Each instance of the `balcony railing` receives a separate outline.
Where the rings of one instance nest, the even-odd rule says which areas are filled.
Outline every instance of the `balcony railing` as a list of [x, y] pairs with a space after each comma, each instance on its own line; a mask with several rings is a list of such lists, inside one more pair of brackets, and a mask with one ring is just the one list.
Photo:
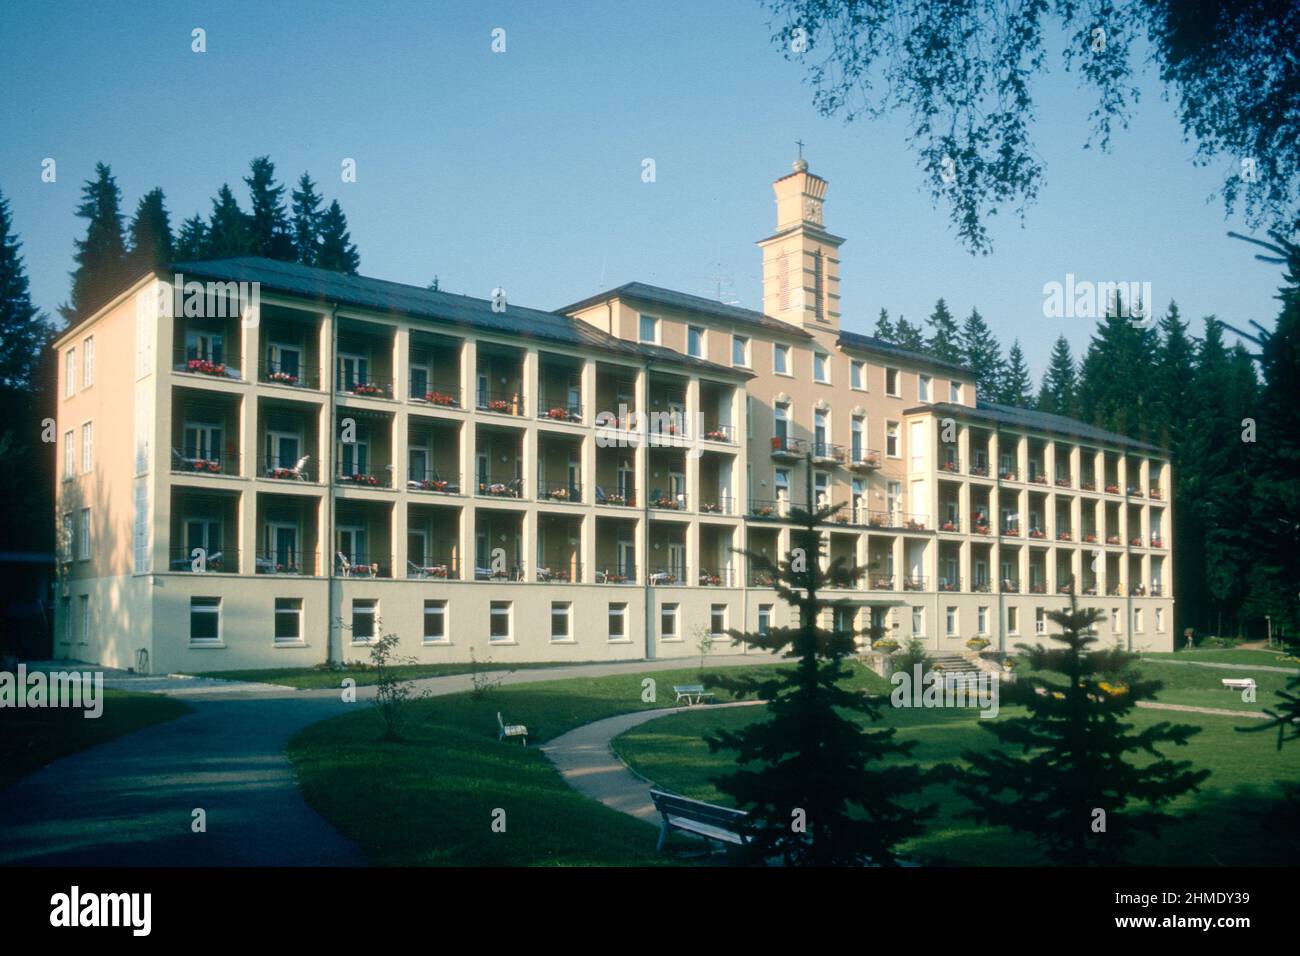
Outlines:
[[773, 436], [770, 440], [771, 455], [775, 458], [787, 459], [802, 458], [806, 453], [808, 446], [805, 441], [787, 436]]
[[983, 536], [988, 536], [993, 533], [991, 524], [986, 516], [982, 514], [977, 514], [973, 520], [972, 530], [975, 534]]
[[345, 394], [362, 397], [386, 398], [390, 400], [393, 396], [393, 385], [391, 381], [384, 381], [366, 378], [357, 378], [339, 377], [336, 387], [337, 391]]
[[1030, 464], [1029, 482], [1037, 484], [1044, 485], [1048, 484], [1048, 478], [1045, 470], [1038, 466]]
[[1107, 535], [1105, 541], [1106, 544], [1116, 546], [1122, 545], [1122, 538], [1118, 535]]
[[1081, 593], [1085, 596], [1097, 596], [1098, 592], [1098, 584], [1093, 580], [1092, 582], [1086, 582]]
[[949, 455], [939, 462], [938, 469], [941, 473], [956, 474], [961, 474], [961, 461], [959, 457], [955, 455]]
[[1068, 528], [1063, 529], [1058, 529], [1056, 536], [1057, 541], [1073, 541], [1073, 532]]
[[702, 514], [714, 514], [729, 515], [734, 513], [734, 499], [727, 496], [716, 496], [711, 499], [702, 501], [699, 509]]
[[1152, 536], [1150, 544], [1151, 548], [1165, 548], [1165, 543], [1162, 537], [1158, 536]]
[[976, 580], [972, 585], [972, 591], [975, 593], [991, 593], [992, 589], [992, 583], [988, 580]]
[[1143, 538], [1140, 536], [1136, 536], [1131, 538], [1129, 542], [1131, 546], [1136, 547], [1142, 547], [1144, 544]]
[[1154, 500], [1163, 500], [1163, 490], [1158, 486], [1151, 486], [1149, 489], [1149, 497]]
[[319, 376], [316, 370], [300, 363], [268, 362], [264, 363], [259, 372], [259, 382], [316, 390], [319, 386]]
[[686, 493], [662, 493], [652, 494], [649, 503], [652, 508], [664, 510], [672, 510], [683, 511], [688, 510], [688, 502]]
[[1096, 482], [1091, 479], [1082, 479], [1080, 482], [1080, 486], [1081, 490], [1089, 492], [1096, 492]]
[[855, 451], [851, 449], [849, 454], [848, 467], [855, 471], [873, 471], [879, 468], [881, 463], [880, 453], [876, 450], [859, 448]]
[[958, 576], [945, 576], [938, 579], [938, 590], [941, 592], [959, 592], [961, 589], [961, 578]]
[[197, 352], [193, 349], [182, 347], [173, 350], [173, 371], [227, 380], [238, 380], [242, 378], [240, 369], [227, 363], [223, 358], [214, 357], [213, 353]]
[[972, 476], [988, 478], [990, 473], [988, 462], [984, 459], [976, 458], [969, 465], [968, 473]]
[[950, 516], [942, 521], [939, 526], [939, 530], [945, 532], [959, 532], [962, 526], [960, 517], [956, 516]]
[[1019, 481], [1018, 469], [1011, 466], [1004, 466], [999, 468], [998, 476], [1000, 480], [1007, 481]]
[[616, 507], [634, 507], [636, 503], [635, 489], [625, 484], [621, 492], [617, 489], [607, 492], [601, 485], [597, 485], [595, 491], [595, 504]]
[[573, 583], [582, 581], [582, 567], [581, 563], [565, 562], [559, 562], [553, 565], [544, 564], [539, 562], [536, 573], [536, 580], [541, 583]]
[[871, 590], [894, 590], [894, 576], [891, 574], [871, 573], [868, 578], [868, 588]]
[[706, 426], [702, 437], [706, 441], [731, 444], [735, 444], [735, 430], [734, 426], [727, 424], [713, 424], [715, 425]]
[[765, 571], [755, 571], [750, 572], [748, 579], [748, 583], [750, 587], [754, 587], [769, 588], [773, 586], [774, 582], [771, 574]]
[[648, 574], [648, 584], [656, 586], [682, 585], [686, 579], [686, 572], [684, 568], [671, 568], [665, 569], [661, 568]]
[[347, 487], [374, 488], [392, 488], [392, 470], [390, 465], [376, 469], [372, 467], [365, 470], [356, 469], [346, 470], [341, 463], [335, 478], [339, 485]]
[[1131, 497], [1136, 497], [1141, 498], [1145, 497], [1145, 494], [1141, 487], [1131, 485], [1127, 487], [1127, 495]]
[[238, 549], [232, 548], [215, 547], [207, 549], [206, 548], [172, 548], [169, 552], [169, 570], [175, 572], [236, 574], [240, 570]]
[[1029, 593], [1034, 594], [1045, 594], [1047, 590], [1045, 582], [1041, 581], [1035, 582], [1031, 581], [1029, 588]]
[[414, 558], [408, 558], [406, 573], [407, 579], [434, 580], [459, 579], [459, 567], [455, 555], [425, 555]]
[[1072, 481], [1069, 475], [1062, 476], [1057, 476], [1054, 481], [1055, 487], [1069, 489], [1073, 487]]
[[498, 568], [491, 566], [476, 565], [474, 573], [475, 580], [480, 581], [503, 582], [518, 582], [524, 579], [524, 568], [521, 564]]
[[224, 452], [204, 452], [198, 449], [188, 448], [179, 450], [173, 449], [172, 458], [172, 471], [177, 473], [211, 475], [240, 475], [239, 454]]
[[525, 413], [524, 397], [519, 392], [497, 392], [486, 390], [478, 390], [476, 397], [476, 405], [479, 410], [499, 414], [521, 416]]
[[758, 519], [779, 520], [788, 517], [791, 505], [787, 500], [779, 499], [751, 499], [749, 511], [750, 517]]
[[1150, 596], [1159, 597], [1163, 595], [1163, 587], [1161, 583], [1156, 582], [1151, 584], [1150, 589]]
[[557, 402], [543, 397], [539, 403], [538, 418], [543, 420], [573, 423], [581, 423], [583, 419], [583, 409], [582, 404], [566, 400]]
[[1123, 596], [1123, 588], [1121, 584], [1114, 584], [1107, 587], [1107, 596], [1118, 597]]
[[477, 495], [487, 497], [512, 498], [518, 499], [524, 497], [524, 483], [522, 478], [511, 476], [496, 476], [480, 475], [477, 484]]
[[583, 499], [582, 487], [580, 483], [572, 482], [562, 482], [560, 483], [543, 483], [539, 485], [539, 500], [545, 501], [567, 503], [581, 503]]
[[355, 578], [392, 578], [392, 572], [389, 556], [365, 553], [335, 553], [335, 567], [337, 576]]
[[1000, 591], [1004, 593], [1020, 593], [1020, 583], [1018, 578], [1003, 578], [1000, 583]]
[[445, 473], [435, 469], [422, 472], [408, 469], [408, 477], [406, 486], [409, 491], [416, 491], [446, 494], [461, 494], [460, 473]]
[[317, 554], [290, 550], [258, 551], [255, 556], [255, 574], [312, 576], [316, 574]]
[[1144, 584], [1134, 584], [1130, 589], [1130, 596], [1147, 596], [1147, 590]]
[[309, 456], [304, 455], [291, 460], [286, 458], [273, 457], [258, 459], [258, 474], [262, 477], [269, 479], [305, 482], [315, 482], [317, 478], [316, 470]]
[[634, 585], [638, 582], [636, 566], [632, 565], [614, 565], [597, 569], [595, 574], [596, 584], [624, 585]]
[[1113, 482], [1108, 481], [1104, 487], [1105, 494], [1112, 494], [1116, 495], [1120, 494], [1120, 488], [1118, 484]]
[[409, 388], [409, 396], [410, 400], [439, 407], [454, 408], [462, 408], [461, 389], [459, 384], [439, 383], [424, 383], [424, 388], [419, 388], [415, 382], [411, 382]]
[[1041, 527], [1031, 527], [1027, 534], [1027, 538], [1035, 540], [1042, 540], [1046, 539], [1046, 533]]
[[1003, 525], [1000, 533], [1002, 536], [1015, 537], [1019, 537], [1021, 533], [1017, 523], [1007, 523]]
[[924, 576], [905, 576], [903, 579], [903, 591], [924, 591], [927, 587], [927, 578]]
[[732, 569], [728, 568], [720, 569], [701, 569], [698, 578], [698, 585], [709, 587], [732, 587]]
[[911, 531], [919, 531], [926, 530], [928, 525], [928, 515], [909, 513], [903, 516], [903, 529]]
[[847, 456], [843, 446], [827, 442], [815, 442], [810, 443], [813, 460], [823, 463], [842, 463], [846, 461]]

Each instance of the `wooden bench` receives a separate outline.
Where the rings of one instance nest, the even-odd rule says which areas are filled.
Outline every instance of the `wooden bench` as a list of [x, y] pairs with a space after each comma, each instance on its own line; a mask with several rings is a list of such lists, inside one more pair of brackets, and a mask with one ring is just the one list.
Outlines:
[[688, 706], [701, 703], [706, 699], [711, 700], [715, 697], [714, 693], [706, 691], [702, 684], [694, 684], [690, 685], [674, 685], [673, 689], [676, 695], [676, 703], [686, 700]]
[[670, 830], [675, 829], [694, 834], [708, 840], [740, 846], [749, 843], [751, 838], [746, 827], [747, 813], [675, 795], [656, 789], [651, 789], [651, 796], [655, 806], [662, 816], [662, 823], [656, 850], [661, 851]]
[[1252, 678], [1223, 678], [1222, 685], [1228, 689], [1241, 691], [1250, 690], [1255, 690], [1256, 686], [1256, 681]]
[[499, 728], [498, 741], [500, 742], [512, 737], [518, 737], [522, 738], [523, 747], [527, 747], [527, 737], [528, 731], [526, 725], [512, 724], [506, 724], [503, 720], [501, 713], [497, 711], [497, 717]]

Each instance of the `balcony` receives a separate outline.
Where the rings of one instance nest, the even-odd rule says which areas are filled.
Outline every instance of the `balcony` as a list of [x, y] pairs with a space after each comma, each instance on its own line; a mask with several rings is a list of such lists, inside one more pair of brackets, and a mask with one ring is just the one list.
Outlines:
[[1131, 485], [1127, 487], [1127, 495], [1130, 497], [1144, 498], [1145, 495], [1141, 487]]
[[938, 469], [941, 474], [961, 474], [961, 459], [955, 455], [948, 455], [938, 464]]
[[389, 556], [359, 552], [354, 552], [347, 554], [340, 552], [335, 557], [337, 576], [352, 578], [392, 578], [392, 573]]
[[1001, 481], [1019, 481], [1017, 468], [1011, 467], [1004, 467], [999, 470], [998, 476]]
[[1067, 528], [1065, 529], [1058, 529], [1056, 536], [1056, 540], [1066, 542], [1073, 541], [1073, 532]]
[[714, 424], [716, 425], [706, 426], [703, 436], [703, 440], [716, 443], [731, 444], [735, 444], [736, 442], [734, 426], [726, 424]]
[[1095, 481], [1091, 479], [1082, 479], [1080, 482], [1080, 489], [1089, 492], [1095, 492], [1097, 487]]
[[890, 574], [871, 573], [868, 578], [868, 588], [871, 590], [894, 590], [894, 576]]
[[1158, 486], [1151, 486], [1149, 489], [1149, 496], [1152, 500], [1159, 501], [1163, 501], [1163, 490]]
[[582, 564], [575, 562], [569, 562], [564, 565], [546, 566], [539, 564], [536, 574], [536, 580], [540, 583], [573, 583], [582, 581]]
[[1104, 487], [1105, 493], [1108, 494], [1116, 495], [1120, 494], [1120, 489], [1117, 483], [1108, 483]]
[[393, 487], [391, 465], [379, 469], [361, 468], [346, 469], [341, 461], [336, 477], [337, 484], [344, 487], [371, 488], [382, 488], [389, 489]]
[[831, 464], [844, 463], [847, 457], [843, 446], [826, 442], [818, 442], [814, 441], [811, 445], [812, 459], [819, 464]]
[[445, 383], [431, 383], [412, 381], [410, 385], [408, 398], [412, 401], [431, 405], [436, 407], [458, 409], [462, 407], [461, 390], [459, 384]]
[[172, 472], [182, 474], [211, 475], [222, 475], [235, 476], [240, 475], [239, 454], [217, 450], [190, 447], [179, 450], [172, 449]]
[[270, 551], [258, 551], [255, 556], [255, 573], [261, 575], [314, 576], [317, 572], [318, 555], [314, 553], [306, 553], [289, 550], [279, 549]]
[[638, 580], [636, 565], [617, 565], [598, 569], [595, 574], [596, 584], [623, 585], [636, 585]]
[[732, 587], [732, 571], [729, 567], [716, 570], [701, 569], [698, 579], [698, 584], [703, 587]]
[[727, 496], [713, 496], [712, 498], [701, 501], [699, 510], [701, 514], [730, 515], [734, 513], [734, 499]]
[[781, 520], [787, 517], [791, 506], [790, 502], [784, 499], [752, 499], [750, 503], [749, 516], [756, 519], [775, 520]]
[[483, 474], [479, 476], [477, 487], [477, 495], [485, 497], [493, 497], [519, 499], [524, 496], [524, 486], [523, 479], [512, 475], [505, 475], [495, 476]]
[[410, 579], [427, 580], [446, 580], [459, 578], [459, 566], [455, 556], [448, 554], [423, 556], [420, 560], [408, 560], [406, 577]]
[[1037, 467], [1031, 464], [1029, 479], [1030, 483], [1044, 485], [1048, 485], [1048, 478], [1045, 472], [1041, 467]]
[[542, 420], [575, 424], [583, 423], [583, 408], [580, 403], [565, 399], [553, 400], [544, 396], [539, 403], [538, 418]]
[[242, 379], [241, 370], [228, 364], [223, 360], [221, 352], [195, 348], [191, 346], [176, 348], [173, 352], [173, 370], [182, 373], [230, 381]]
[[683, 493], [661, 493], [651, 497], [649, 504], [652, 509], [683, 511], [688, 509], [687, 495]]
[[353, 375], [341, 375], [336, 388], [339, 393], [360, 397], [391, 399], [393, 395], [393, 385], [391, 381], [385, 381]]
[[581, 504], [584, 498], [581, 484], [574, 482], [564, 482], [556, 483], [548, 482], [539, 484], [538, 501]]
[[1146, 586], [1140, 583], [1133, 585], [1130, 589], [1130, 596], [1148, 596]]
[[979, 477], [988, 478], [990, 473], [987, 460], [977, 458], [971, 462], [968, 470], [968, 474], [975, 477]]
[[1119, 535], [1107, 535], [1105, 541], [1107, 545], [1119, 546], [1122, 545], [1122, 540]]
[[941, 523], [938, 530], [945, 532], [961, 532], [961, 521], [959, 517], [955, 516], [950, 516]]
[[1071, 479], [1068, 475], [1063, 476], [1058, 476], [1054, 482], [1055, 486], [1059, 488], [1069, 489], [1073, 487]]
[[263, 383], [313, 390], [319, 388], [319, 377], [316, 371], [296, 361], [268, 361], [259, 369], [259, 381]]
[[903, 578], [903, 591], [924, 591], [927, 587], [927, 578], [924, 576], [907, 576]]
[[1153, 582], [1150, 587], [1150, 596], [1155, 597], [1159, 597], [1163, 596], [1163, 588], [1161, 583], [1157, 582]]
[[1151, 539], [1150, 546], [1153, 548], [1165, 548], [1166, 546], [1163, 538], [1155, 534]]
[[961, 591], [961, 580], [959, 576], [947, 576], [939, 578], [938, 589], [941, 592], [957, 592]]
[[972, 586], [972, 591], [975, 593], [991, 593], [992, 589], [992, 585], [990, 581], [977, 579]]
[[848, 468], [852, 471], [860, 473], [868, 473], [878, 470], [881, 465], [880, 453], [875, 449], [858, 449], [849, 453]]
[[502, 583], [523, 581], [525, 569], [521, 563], [515, 565], [498, 568], [480, 565], [475, 568], [475, 580]]
[[1129, 544], [1134, 547], [1142, 547], [1144, 544], [1143, 538], [1140, 536], [1135, 536], [1130, 539]]
[[1047, 590], [1045, 581], [1031, 581], [1029, 588], [1029, 593], [1042, 595], [1046, 593]]
[[903, 529], [910, 531], [922, 531], [926, 530], [928, 522], [928, 516], [917, 514], [906, 514], [903, 519]]
[[636, 507], [635, 487], [625, 484], [621, 490], [616, 489], [608, 493], [601, 485], [596, 485], [596, 504], [611, 507]]
[[175, 572], [227, 574], [237, 574], [240, 570], [238, 549], [217, 547], [208, 554], [204, 548], [173, 548], [169, 550], [169, 570]]
[[1020, 583], [1018, 578], [1003, 578], [1000, 583], [1000, 591], [1004, 593], [1020, 593]]
[[770, 440], [771, 457], [776, 460], [791, 461], [802, 459], [805, 455], [808, 446], [806, 442], [786, 436], [773, 436]]
[[293, 460], [276, 457], [263, 457], [258, 460], [258, 475], [266, 479], [314, 483], [318, 479], [318, 475], [309, 455], [303, 455]]
[[1020, 530], [1017, 524], [1013, 523], [1006, 523], [1002, 528], [1000, 532], [1002, 536], [1015, 537], [1020, 537]]
[[457, 495], [461, 493], [460, 477], [458, 473], [444, 473], [437, 469], [429, 470], [408, 470], [407, 491], [426, 492], [451, 495]]
[[1046, 533], [1041, 528], [1035, 527], [1031, 527], [1028, 532], [1027, 537], [1033, 540], [1042, 540], [1046, 539]]
[[497, 414], [521, 417], [524, 413], [524, 397], [519, 392], [493, 391], [486, 389], [478, 389], [476, 404], [477, 410]]

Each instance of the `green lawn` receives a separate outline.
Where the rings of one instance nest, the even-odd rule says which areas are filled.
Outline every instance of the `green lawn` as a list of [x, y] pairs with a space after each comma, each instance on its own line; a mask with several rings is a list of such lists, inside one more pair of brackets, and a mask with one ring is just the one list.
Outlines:
[[[379, 717], [371, 710], [331, 719], [305, 729], [287, 747], [307, 801], [357, 844], [374, 863], [386, 865], [648, 865], [673, 861], [655, 854], [655, 830], [651, 826], [607, 808], [574, 792], [535, 745], [583, 724], [620, 713], [671, 705], [673, 683], [696, 683], [699, 669], [689, 666], [679, 670], [553, 681], [495, 689], [479, 699], [465, 693], [414, 702], [404, 743], [381, 743]], [[529, 747], [496, 742], [498, 710], [509, 721], [529, 726]], [[856, 665], [856, 684], [884, 690], [879, 677]], [[506, 833], [494, 833], [490, 827], [497, 808], [506, 812]], [[654, 679], [657, 700], [643, 701], [645, 679]], [[726, 668], [728, 676], [748, 672], [751, 668]]]
[[1295, 668], [1300, 666], [1292, 661], [1285, 660], [1286, 655], [1280, 650], [1275, 651], [1244, 649], [1207, 648], [1170, 652], [1143, 652], [1142, 659], [1233, 664], [1247, 666], [1275, 666]]
[[[212, 671], [202, 672], [191, 675], [224, 680], [261, 682], [301, 689], [338, 688], [343, 678], [352, 678], [358, 686], [374, 685], [377, 680], [376, 672], [369, 666], [350, 665], [338, 670], [315, 667]], [[457, 663], [405, 665], [393, 668], [404, 680], [472, 673], [476, 669], [481, 672], [518, 670], [573, 666], [575, 662], [515, 663], [492, 663], [480, 662], [476, 665]]]
[[139, 729], [176, 718], [190, 709], [182, 703], [161, 695], [128, 692], [105, 689], [103, 693], [103, 711], [100, 717], [92, 719], [83, 717], [84, 711], [67, 708], [18, 709], [7, 708], [0, 712], [0, 788], [7, 787], [18, 779], [62, 757]]
[[[1135, 849], [1130, 862], [1143, 865], [1293, 865], [1295, 849], [1282, 846], [1267, 815], [1279, 813], [1277, 781], [1300, 778], [1295, 754], [1275, 750], [1273, 733], [1241, 734], [1232, 729], [1243, 723], [1232, 718], [1138, 711], [1132, 723], [1143, 726], [1172, 717], [1204, 727], [1185, 748], [1171, 748], [1174, 756], [1214, 770], [1201, 792], [1179, 800], [1170, 812], [1188, 816], [1155, 840], [1147, 840]], [[701, 710], [664, 717], [630, 730], [615, 740], [615, 750], [637, 770], [660, 785], [688, 796], [725, 804], [729, 802], [709, 781], [735, 766], [729, 753], [710, 754], [701, 735], [722, 728], [737, 728], [763, 717], [762, 713], [742, 709], [712, 712]], [[989, 827], [955, 816], [967, 803], [947, 786], [932, 786], [918, 803], [939, 803], [940, 811], [925, 835], [903, 846], [906, 853], [923, 862], [968, 865], [1043, 865], [1046, 861], [1030, 840], [1003, 829]], [[968, 711], [887, 709], [882, 724], [898, 727], [900, 738], [918, 741], [913, 755], [925, 766], [948, 761], [959, 765], [962, 750], [984, 750], [997, 743], [994, 736], [976, 726], [985, 723]], [[1018, 714], [1019, 709], [1005, 708], [1000, 717]]]

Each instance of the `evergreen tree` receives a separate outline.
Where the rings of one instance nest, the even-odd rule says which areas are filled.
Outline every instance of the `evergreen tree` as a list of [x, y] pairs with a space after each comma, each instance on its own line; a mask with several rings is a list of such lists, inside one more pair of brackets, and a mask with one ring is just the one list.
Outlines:
[[[843, 662], [855, 652], [856, 631], [833, 612], [839, 608], [857, 610], [859, 604], [847, 599], [827, 600], [820, 592], [826, 587], [849, 587], [866, 571], [837, 557], [823, 571], [821, 526], [838, 508], [823, 508], [813, 512], [792, 508], [794, 550], [777, 564], [759, 552], [747, 554], [755, 569], [770, 576], [777, 594], [797, 611], [796, 624], [753, 634], [730, 631], [732, 638], [794, 659], [796, 664], [761, 677], [716, 677], [710, 683], [732, 689], [741, 697], [752, 693], [769, 702], [766, 719], [735, 731], [720, 730], [706, 739], [711, 750], [735, 750], [740, 769], [714, 781], [755, 823], [750, 851], [756, 863], [780, 858], [788, 865], [851, 865], [896, 863], [895, 845], [922, 832], [922, 821], [933, 813], [932, 806], [918, 810], [907, 800], [927, 784], [931, 775], [912, 764], [880, 765], [886, 757], [908, 755], [914, 743], [894, 740], [895, 729], [867, 730], [853, 715], [875, 721], [880, 717], [879, 704], [863, 693], [841, 686], [850, 673]], [[799, 833], [794, 825], [801, 810], [805, 825]], [[835, 625], [829, 629], [821, 625], [828, 612]]]
[[213, 208], [208, 225], [208, 242], [205, 256], [216, 258], [246, 256], [252, 253], [252, 239], [249, 233], [248, 220], [227, 184], [223, 184], [213, 202]]
[[175, 257], [177, 261], [185, 262], [198, 261], [208, 257], [209, 253], [210, 243], [207, 225], [198, 214], [183, 222], [175, 243]]
[[20, 252], [21, 242], [13, 230], [9, 201], [0, 192], [0, 389], [24, 391], [31, 387], [42, 349], [49, 343], [51, 330], [44, 317], [31, 301], [28, 279]]
[[337, 200], [333, 200], [322, 218], [321, 239], [316, 266], [354, 276], [358, 272], [360, 261], [356, 248], [351, 242], [346, 219]]
[[141, 198], [128, 230], [129, 248], [127, 255], [127, 271], [133, 280], [173, 260], [173, 240], [163, 191], [156, 187]]
[[244, 180], [250, 190], [251, 208], [248, 225], [252, 253], [257, 256], [286, 261], [294, 261], [297, 253], [283, 199], [285, 187], [275, 182], [275, 167], [267, 155], [251, 160], [249, 176]]
[[94, 178], [84, 183], [81, 202], [76, 215], [88, 221], [85, 239], [76, 240], [75, 260], [78, 266], [72, 274], [71, 304], [61, 307], [61, 311], [71, 323], [80, 321], [121, 291], [127, 280], [125, 262], [126, 255], [120, 206], [121, 193], [109, 166], [97, 162]]
[[977, 309], [974, 308], [963, 324], [961, 339], [963, 347], [963, 362], [975, 372], [977, 396], [994, 401], [998, 400], [1005, 364], [999, 343]]
[[[1132, 665], [1137, 658], [1119, 648], [1092, 650], [1098, 639], [1090, 633], [1104, 613], [1096, 608], [1080, 609], [1076, 595], [1071, 595], [1069, 611], [1050, 611], [1048, 616], [1062, 631], [1051, 637], [1064, 648], [1019, 644], [1032, 672], [1003, 691], [1004, 705], [1010, 697], [1025, 707], [1029, 714], [980, 724], [1008, 748], [962, 754], [971, 767], [956, 780], [955, 788], [975, 805], [963, 816], [1031, 835], [1054, 862], [1070, 865], [1116, 864], [1140, 833], [1155, 834], [1174, 818], [1158, 809], [1198, 786], [1209, 776], [1209, 770], [1193, 770], [1189, 761], [1171, 761], [1159, 751], [1162, 744], [1184, 745], [1201, 728], [1160, 722], [1133, 734], [1134, 725], [1123, 721], [1140, 700], [1152, 699], [1162, 684], [1144, 679]], [[1104, 829], [1099, 833], [1097, 811], [1104, 811]]]
[[1044, 412], [1074, 417], [1076, 410], [1076, 371], [1069, 344], [1063, 335], [1057, 338], [1052, 350], [1037, 401], [1037, 409]]
[[1168, 446], [1174, 459], [1180, 458], [1187, 405], [1193, 377], [1194, 347], [1176, 303], [1172, 301], [1159, 325], [1160, 341], [1156, 363], [1152, 404], [1152, 435], [1157, 442]]
[[1018, 339], [1013, 342], [999, 387], [998, 401], [1003, 404], [1024, 408], [1029, 408], [1032, 404], [1032, 380], [1022, 351]]
[[308, 173], [303, 172], [298, 183], [298, 188], [292, 192], [292, 205], [293, 219], [292, 223], [293, 237], [297, 261], [303, 265], [314, 266], [317, 262], [323, 214], [321, 207], [322, 200]]
[[963, 358], [963, 353], [961, 337], [956, 320], [949, 310], [943, 298], [937, 300], [935, 308], [928, 321], [933, 330], [927, 344], [928, 351], [940, 360], [960, 365]]
[[886, 342], [894, 342], [895, 330], [886, 309], [882, 308], [880, 311], [873, 335]]
[[1127, 316], [1121, 300], [1116, 295], [1108, 304], [1106, 317], [1100, 322], [1082, 362], [1078, 387], [1078, 405], [1080, 417], [1092, 424], [1140, 440], [1151, 440], [1151, 411], [1157, 338], [1154, 329]]
[[926, 346], [922, 328], [907, 321], [901, 314], [894, 328], [894, 335], [893, 344], [903, 348], [919, 352], [925, 352]]

